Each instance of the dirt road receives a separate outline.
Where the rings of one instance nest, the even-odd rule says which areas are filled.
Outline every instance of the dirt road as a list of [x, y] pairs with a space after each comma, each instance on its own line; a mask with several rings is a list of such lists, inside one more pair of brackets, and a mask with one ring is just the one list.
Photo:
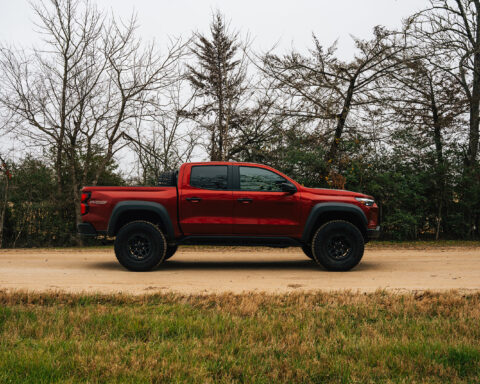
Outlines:
[[480, 290], [480, 248], [455, 248], [408, 249], [374, 248], [367, 249], [364, 258], [359, 266], [350, 272], [338, 273], [328, 272], [319, 268], [298, 249], [294, 248], [284, 250], [249, 248], [234, 248], [204, 249], [180, 248], [173, 258], [164, 264], [161, 269], [146, 273], [135, 273], [124, 270], [118, 263], [112, 249], [20, 250], [0, 250], [0, 290], [32, 290], [36, 291], [59, 290], [69, 292], [99, 292], [106, 293], [121, 292], [137, 294], [159, 292], [178, 292], [186, 294], [254, 291], [258, 292], [281, 293], [303, 290], [349, 290], [367, 292], [383, 289], [399, 292], [417, 290], [445, 290], [456, 289], [464, 291]]

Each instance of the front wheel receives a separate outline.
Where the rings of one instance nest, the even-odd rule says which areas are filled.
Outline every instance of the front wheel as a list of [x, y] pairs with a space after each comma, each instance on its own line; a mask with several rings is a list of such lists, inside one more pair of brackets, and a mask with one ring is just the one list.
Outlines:
[[119, 231], [115, 240], [114, 247], [116, 256], [121, 265], [132, 271], [147, 271], [151, 270], [164, 261], [166, 254], [167, 246], [165, 238], [161, 230], [152, 223], [144, 221], [133, 221], [123, 226]]
[[355, 267], [360, 261], [364, 252], [364, 239], [361, 232], [356, 226], [349, 222], [341, 220], [335, 220], [323, 224], [316, 232], [312, 240], [312, 248], [314, 260], [328, 270], [335, 271], [347, 271]]
[[177, 244], [172, 246], [167, 246], [167, 248], [165, 258], [164, 260], [167, 260], [171, 258], [176, 252], [178, 248]]

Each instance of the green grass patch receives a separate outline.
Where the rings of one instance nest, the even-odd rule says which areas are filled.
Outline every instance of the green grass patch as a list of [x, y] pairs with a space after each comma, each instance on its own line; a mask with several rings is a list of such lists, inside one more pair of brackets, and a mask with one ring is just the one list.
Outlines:
[[231, 294], [198, 296], [160, 295], [142, 296], [41, 294], [0, 292], [0, 383], [111, 382], [267, 383], [479, 383], [480, 376], [480, 294], [463, 295], [456, 293], [409, 295], [397, 295], [380, 292], [372, 294], [332, 293], [277, 295], [254, 294], [236, 295]]

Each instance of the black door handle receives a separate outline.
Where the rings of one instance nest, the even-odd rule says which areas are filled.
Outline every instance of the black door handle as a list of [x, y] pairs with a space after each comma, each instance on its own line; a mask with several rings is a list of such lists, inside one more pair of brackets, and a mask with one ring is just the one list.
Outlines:
[[244, 203], [250, 203], [254, 200], [250, 198], [238, 198], [237, 201]]
[[188, 201], [193, 202], [199, 202], [203, 199], [196, 197], [189, 197], [185, 199]]

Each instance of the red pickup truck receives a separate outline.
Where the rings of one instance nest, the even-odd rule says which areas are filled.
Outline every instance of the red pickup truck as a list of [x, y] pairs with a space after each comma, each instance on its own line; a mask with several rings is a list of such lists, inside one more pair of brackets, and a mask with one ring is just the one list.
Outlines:
[[222, 162], [184, 163], [177, 172], [164, 173], [157, 187], [86, 187], [82, 189], [81, 208], [83, 223], [78, 225], [79, 233], [86, 236], [104, 235], [115, 238], [114, 248], [118, 262], [131, 271], [149, 271], [174, 255], [178, 246], [183, 244], [246, 245], [278, 247], [300, 246], [306, 255], [328, 270], [339, 271], [349, 270], [359, 263], [363, 255], [365, 243], [379, 235], [378, 208], [371, 196], [343, 190], [317, 189], [304, 187], [287, 176], [268, 166], [250, 163]]

